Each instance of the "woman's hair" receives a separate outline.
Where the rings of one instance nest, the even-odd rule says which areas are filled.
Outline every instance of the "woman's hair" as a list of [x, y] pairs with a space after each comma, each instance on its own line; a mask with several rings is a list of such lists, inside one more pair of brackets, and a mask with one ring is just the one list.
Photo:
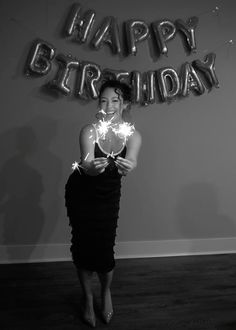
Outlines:
[[125, 103], [126, 102], [131, 102], [131, 88], [125, 83], [121, 82], [117, 80], [107, 80], [102, 84], [100, 88], [99, 98], [100, 100], [101, 96], [105, 89], [110, 88], [114, 88], [115, 92], [119, 95], [121, 95]]

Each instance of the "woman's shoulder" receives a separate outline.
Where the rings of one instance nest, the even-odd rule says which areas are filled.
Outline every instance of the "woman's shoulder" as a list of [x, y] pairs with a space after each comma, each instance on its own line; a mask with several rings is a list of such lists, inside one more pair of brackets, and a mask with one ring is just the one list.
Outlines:
[[142, 138], [141, 134], [135, 127], [135, 129], [132, 135], [131, 134], [131, 139], [132, 139], [138, 142], [140, 141], [141, 143]]
[[135, 128], [134, 133], [133, 135], [137, 138], [141, 139], [141, 135], [140, 131]]
[[140, 146], [142, 142], [142, 137], [140, 132], [135, 128], [135, 129], [132, 135], [128, 138], [127, 142], [127, 146], [129, 147], [133, 147], [134, 145], [136, 146]]
[[85, 125], [81, 128], [81, 132], [82, 131], [86, 132], [91, 130], [95, 130], [95, 124], [94, 123], [90, 123]]
[[83, 126], [80, 131], [80, 136], [83, 137], [92, 136], [90, 135], [94, 136], [96, 132], [95, 131], [95, 124], [87, 124]]

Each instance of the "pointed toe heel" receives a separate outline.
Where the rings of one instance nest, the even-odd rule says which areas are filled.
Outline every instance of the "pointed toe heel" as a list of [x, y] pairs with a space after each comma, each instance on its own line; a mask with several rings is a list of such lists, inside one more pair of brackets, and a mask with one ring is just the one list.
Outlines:
[[84, 315], [83, 317], [86, 324], [88, 324], [90, 327], [95, 328], [96, 326], [96, 320], [94, 316], [92, 316]]
[[107, 324], [110, 323], [110, 322], [112, 318], [114, 313], [113, 312], [113, 311], [109, 312], [102, 312], [103, 321]]

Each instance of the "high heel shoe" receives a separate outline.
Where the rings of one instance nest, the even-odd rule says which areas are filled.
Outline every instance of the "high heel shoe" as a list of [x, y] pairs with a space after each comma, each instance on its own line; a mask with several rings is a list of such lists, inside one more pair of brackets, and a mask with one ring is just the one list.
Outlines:
[[102, 304], [101, 313], [103, 321], [107, 324], [110, 322], [114, 314], [112, 304], [111, 294], [110, 289], [105, 292], [102, 292]]
[[96, 326], [96, 319], [95, 314], [93, 308], [93, 302], [91, 301], [89, 302], [90, 298], [89, 300], [83, 295], [81, 299], [81, 315], [84, 322], [88, 325], [89, 325], [93, 328], [97, 327]]
[[103, 321], [107, 324], [110, 322], [113, 316], [114, 312], [113, 311], [107, 312], [103, 311], [102, 313]]
[[83, 314], [83, 318], [85, 322], [86, 323], [92, 327], [95, 328], [96, 326], [96, 320], [95, 315], [89, 315], [85, 313]]

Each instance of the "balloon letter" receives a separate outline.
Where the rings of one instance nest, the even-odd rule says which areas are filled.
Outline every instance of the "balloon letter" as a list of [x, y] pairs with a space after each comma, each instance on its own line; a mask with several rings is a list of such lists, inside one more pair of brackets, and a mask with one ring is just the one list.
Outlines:
[[147, 39], [147, 38], [149, 34], [149, 30], [148, 26], [144, 21], [134, 20], [128, 20], [125, 24], [125, 26], [127, 38], [128, 54], [135, 55], [136, 55], [137, 51], [136, 43], [144, 40]]
[[102, 22], [96, 33], [91, 41], [91, 45], [97, 50], [101, 48], [103, 45], [105, 43], [109, 45], [114, 55], [115, 54], [120, 54], [121, 52], [121, 47], [120, 43], [118, 26], [115, 18], [111, 16], [109, 17], [105, 17]]
[[218, 88], [219, 87], [219, 83], [215, 72], [215, 60], [216, 56], [214, 53], [210, 53], [208, 54], [207, 54], [204, 61], [203, 62], [199, 60], [194, 61], [193, 64], [194, 65], [196, 69], [203, 72], [211, 85], [212, 88], [213, 86]]
[[198, 18], [195, 16], [188, 19], [187, 23], [184, 22], [180, 19], [176, 20], [175, 24], [176, 24], [177, 29], [179, 30], [185, 35], [190, 52], [194, 51], [195, 53], [196, 49], [195, 30], [197, 26], [198, 22]]
[[53, 46], [46, 42], [41, 40], [37, 40], [33, 45], [30, 51], [26, 67], [26, 74], [29, 75], [29, 72], [40, 75], [45, 75], [50, 71], [51, 67], [51, 62], [55, 55], [55, 49]]
[[89, 10], [85, 12], [83, 16], [81, 14], [81, 6], [78, 4], [74, 4], [71, 9], [71, 11], [68, 18], [66, 23], [65, 32], [67, 36], [71, 36], [76, 30], [77, 34], [77, 35], [75, 39], [80, 43], [82, 43], [86, 42], [95, 20], [95, 13], [93, 10]]
[[168, 20], [161, 20], [163, 21], [158, 21], [151, 24], [154, 34], [154, 35], [160, 51], [160, 53], [167, 56], [168, 52], [167, 45], [166, 47], [166, 42], [174, 38], [174, 37], [176, 33], [176, 28], [173, 22], [172, 22]]
[[198, 93], [199, 94], [203, 94], [205, 90], [205, 87], [194, 69], [192, 65], [187, 62], [183, 64], [181, 68], [180, 78], [181, 82], [181, 95], [185, 97], [185, 96], [189, 95], [190, 90], [192, 90]]
[[99, 95], [96, 84], [98, 83], [101, 77], [101, 71], [98, 65], [94, 63], [88, 62], [82, 62], [81, 69], [80, 67], [80, 72], [77, 83], [77, 88], [76, 95], [83, 99], [87, 100], [90, 98], [96, 99]]
[[132, 96], [132, 102], [135, 103], [140, 103], [142, 100], [142, 77], [140, 72], [138, 71], [132, 71], [131, 74], [131, 82], [133, 95]]
[[152, 104], [155, 102], [156, 96], [156, 86], [155, 82], [156, 78], [155, 71], [148, 71], [143, 74], [143, 98], [142, 103], [145, 105]]
[[112, 79], [122, 81], [127, 80], [127, 79], [129, 76], [129, 72], [128, 72], [121, 70], [116, 70], [105, 68], [107, 69], [103, 69], [102, 74], [102, 78], [105, 80], [110, 80], [108, 79], [114, 80]]
[[55, 79], [54, 79], [50, 82], [49, 83], [49, 87], [56, 88], [60, 93], [61, 91], [64, 95], [68, 95], [71, 91], [70, 87], [68, 85], [68, 81], [71, 70], [77, 68], [79, 65], [79, 61], [74, 59], [73, 60], [71, 56], [66, 56], [62, 54], [60, 54], [56, 56], [56, 60], [57, 60], [59, 65], [59, 69], [56, 75]]
[[177, 96], [180, 90], [180, 83], [179, 78], [177, 73], [174, 69], [170, 67], [166, 67], [161, 69], [157, 71], [158, 82], [161, 95], [163, 101], [170, 101], [175, 97]]

